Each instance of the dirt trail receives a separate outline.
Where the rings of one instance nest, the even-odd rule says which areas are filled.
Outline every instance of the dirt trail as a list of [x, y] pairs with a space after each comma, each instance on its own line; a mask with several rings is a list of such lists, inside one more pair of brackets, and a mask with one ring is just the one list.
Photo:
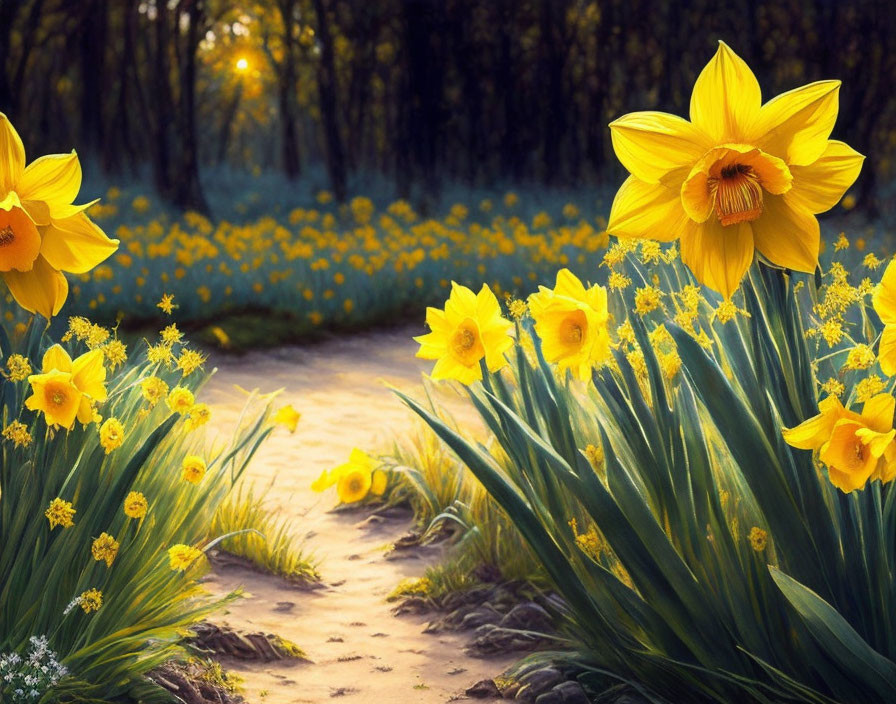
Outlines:
[[265, 486], [276, 476], [269, 498], [270, 507], [301, 520], [301, 530], [309, 532], [308, 546], [320, 559], [325, 588], [310, 592], [291, 589], [279, 580], [231, 567], [212, 576], [211, 587], [225, 591], [242, 585], [252, 596], [237, 603], [222, 620], [237, 628], [274, 632], [299, 644], [306, 652], [312, 663], [251, 665], [227, 663], [246, 678], [246, 695], [251, 704], [284, 704], [338, 701], [373, 704], [440, 704], [462, 695], [465, 688], [481, 679], [497, 675], [514, 661], [513, 657], [485, 660], [464, 656], [464, 635], [424, 634], [425, 617], [394, 617], [385, 597], [403, 577], [422, 574], [425, 559], [386, 560], [384, 548], [408, 529], [408, 522], [370, 522], [361, 514], [327, 512], [336, 501], [332, 493], [317, 495], [308, 486], [324, 470], [345, 461], [352, 447], [375, 448], [413, 426], [410, 414], [384, 384], [411, 391], [421, 391], [421, 373], [429, 364], [414, 358], [413, 328], [356, 335], [307, 347], [291, 347], [211, 360], [219, 370], [202, 395], [213, 407], [213, 422], [225, 427], [235, 421], [244, 397], [233, 385], [265, 391], [286, 387], [282, 400], [293, 404], [303, 415], [294, 436], [279, 428], [249, 467], [250, 478]]

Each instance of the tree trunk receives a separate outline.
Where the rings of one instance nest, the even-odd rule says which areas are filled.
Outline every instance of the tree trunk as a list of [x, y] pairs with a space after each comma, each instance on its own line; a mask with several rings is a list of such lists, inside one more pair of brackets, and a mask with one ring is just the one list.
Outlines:
[[334, 196], [340, 203], [346, 199], [346, 169], [344, 148], [339, 128], [336, 94], [337, 90], [334, 55], [327, 11], [324, 0], [313, 0], [318, 26], [318, 36], [321, 43], [321, 54], [317, 71], [319, 99], [325, 139], [327, 167]]

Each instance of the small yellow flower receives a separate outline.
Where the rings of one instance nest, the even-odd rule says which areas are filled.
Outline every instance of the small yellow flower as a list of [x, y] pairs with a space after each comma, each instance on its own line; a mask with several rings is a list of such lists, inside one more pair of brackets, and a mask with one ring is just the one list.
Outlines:
[[886, 386], [885, 382], [879, 375], [871, 375], [866, 378], [861, 380], [855, 387], [856, 401], [862, 403], [866, 402], [871, 398], [883, 392]]
[[510, 334], [513, 324], [501, 315], [500, 304], [492, 291], [485, 284], [477, 295], [467, 287], [452, 282], [452, 290], [444, 310], [428, 307], [426, 321], [432, 332], [413, 338], [421, 345], [416, 357], [437, 360], [431, 374], [433, 380], [455, 379], [466, 385], [483, 378], [480, 363], [484, 359], [489, 371], [494, 372], [506, 365], [505, 353], [514, 344]]
[[202, 366], [206, 358], [200, 353], [194, 350], [188, 349], [183, 349], [178, 359], [177, 366], [182, 372], [183, 377], [191, 374]]
[[746, 311], [737, 308], [737, 307], [729, 298], [721, 302], [715, 311], [715, 318], [724, 325], [734, 319], [738, 313], [746, 315]]
[[65, 528], [73, 527], [74, 523], [73, 518], [76, 511], [73, 507], [72, 503], [57, 497], [53, 499], [45, 513], [45, 517], [48, 519], [51, 530], [58, 526]]
[[96, 589], [91, 589], [82, 593], [79, 598], [79, 603], [84, 612], [88, 614], [94, 611], [98, 611], [101, 607], [103, 603], [103, 597], [102, 592]]
[[194, 455], [187, 455], [183, 461], [182, 466], [182, 476], [183, 480], [192, 484], [197, 485], [203, 478], [207, 470], [206, 464], [201, 457]]
[[192, 565], [196, 560], [202, 556], [202, 551], [192, 546], [182, 544], [178, 544], [169, 548], [168, 552], [170, 569], [174, 571], [184, 571]]
[[26, 447], [32, 443], [32, 437], [26, 425], [18, 421], [12, 421], [3, 429], [2, 434], [3, 438], [14, 443], [15, 447]]
[[293, 434], [302, 415], [296, 411], [291, 404], [287, 404], [287, 405], [280, 407], [274, 415], [273, 422], [281, 425], [288, 429]]
[[11, 354], [7, 360], [7, 368], [8, 372], [6, 375], [10, 382], [16, 382], [24, 380], [32, 374], [32, 368], [27, 358], [19, 354]]
[[849, 241], [844, 232], [840, 232], [839, 236], [834, 245], [835, 251], [840, 251], [849, 248], [850, 244]]
[[126, 345], [118, 339], [113, 339], [100, 348], [113, 370], [117, 367], [121, 365], [127, 360]]
[[750, 543], [753, 550], [757, 552], [763, 552], [767, 546], [767, 532], [757, 526], [753, 526], [750, 531], [748, 537]]
[[196, 403], [189, 409], [189, 416], [184, 426], [188, 432], [200, 427], [208, 423], [211, 417], [211, 411], [207, 404], [203, 403]]
[[157, 345], [150, 345], [147, 349], [147, 357], [148, 361], [154, 364], [162, 364], [169, 365], [174, 357], [171, 348], [165, 344], [159, 344]]
[[170, 315], [173, 311], [173, 309], [177, 307], [174, 303], [174, 296], [171, 294], [165, 293], [167, 294], [163, 294], [162, 299], [155, 305], [165, 313]]
[[169, 388], [165, 381], [157, 377], [152, 376], [146, 378], [141, 381], [141, 389], [144, 399], [149, 402], [150, 406], [154, 406], [168, 394]]
[[875, 363], [875, 356], [873, 351], [867, 344], [859, 344], [849, 350], [845, 366], [851, 370], [857, 370], [866, 369]]
[[612, 271], [608, 279], [608, 287], [614, 290], [623, 290], [632, 284], [631, 278], [620, 272]]
[[100, 435], [100, 443], [107, 455], [122, 445], [124, 440], [124, 429], [122, 423], [115, 418], [110, 417], [101, 425], [99, 433]]
[[99, 561], [105, 561], [110, 568], [117, 555], [120, 546], [118, 541], [112, 536], [104, 532], [94, 540], [91, 549], [94, 560]]
[[635, 312], [639, 315], [643, 316], [661, 307], [661, 298], [664, 294], [658, 287], [650, 286], [644, 286], [636, 290], [634, 302], [635, 304]]
[[135, 519], [141, 519], [146, 515], [148, 508], [148, 504], [144, 495], [139, 492], [131, 491], [124, 500], [124, 513], [129, 517]]
[[821, 389], [827, 396], [841, 396], [845, 391], [845, 385], [837, 379], [833, 378], [830, 378], [821, 385]]
[[167, 398], [167, 405], [171, 411], [183, 415], [189, 413], [195, 403], [195, 398], [192, 392], [185, 387], [177, 386], [170, 391]]
[[508, 302], [508, 312], [514, 319], [519, 320], [525, 316], [528, 311], [528, 307], [525, 301], [518, 299], [513, 299]]
[[183, 337], [183, 333], [177, 328], [176, 324], [172, 323], [159, 332], [163, 344], [170, 346], [180, 341]]
[[879, 268], [883, 263], [874, 253], [868, 253], [863, 259], [863, 266], [868, 269], [875, 270]]

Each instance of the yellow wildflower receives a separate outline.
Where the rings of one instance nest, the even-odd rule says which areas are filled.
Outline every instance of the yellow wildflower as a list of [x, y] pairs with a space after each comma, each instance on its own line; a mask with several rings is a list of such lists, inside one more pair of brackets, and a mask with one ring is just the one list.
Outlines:
[[48, 519], [51, 530], [58, 526], [65, 528], [73, 527], [74, 523], [73, 518], [76, 511], [73, 507], [72, 503], [58, 497], [53, 499], [45, 512], [45, 517]]
[[202, 556], [202, 551], [192, 546], [182, 544], [178, 544], [169, 548], [168, 552], [170, 569], [173, 571], [184, 571], [194, 563], [198, 558]]
[[172, 323], [159, 332], [163, 344], [170, 346], [180, 341], [183, 337], [183, 333], [177, 328], [176, 324]]
[[103, 603], [103, 597], [102, 592], [94, 588], [92, 588], [82, 593], [79, 598], [79, 604], [85, 613], [89, 614], [94, 611], [98, 611], [101, 607]]
[[886, 385], [883, 379], [877, 375], [870, 375], [859, 382], [855, 387], [856, 401], [862, 403], [866, 402], [871, 398], [881, 393], [885, 390]]
[[183, 377], [191, 374], [202, 366], [206, 358], [200, 352], [189, 349], [183, 349], [177, 361], [177, 366], [182, 372]]
[[26, 425], [18, 421], [12, 421], [3, 429], [2, 434], [3, 438], [14, 443], [15, 447], [27, 447], [32, 441], [32, 437]]
[[171, 411], [183, 415], [189, 413], [195, 403], [195, 398], [193, 394], [189, 389], [179, 386], [175, 386], [169, 393], [166, 401], [168, 406]]
[[182, 466], [182, 476], [183, 480], [195, 485], [201, 481], [207, 471], [207, 467], [204, 461], [201, 457], [194, 455], [187, 455], [183, 461]]
[[845, 366], [849, 369], [854, 370], [866, 369], [875, 363], [875, 356], [873, 351], [867, 344], [859, 344], [849, 350]]
[[7, 360], [7, 368], [8, 372], [5, 376], [12, 382], [16, 382], [24, 380], [32, 374], [32, 368], [28, 359], [19, 354], [11, 354]]
[[189, 416], [186, 422], [185, 427], [188, 432], [205, 425], [211, 419], [211, 411], [207, 404], [203, 403], [196, 403], [189, 409]]
[[174, 358], [171, 348], [164, 344], [159, 344], [157, 345], [151, 345], [147, 347], [147, 358], [150, 363], [157, 364], [163, 364], [168, 365]]
[[107, 455], [122, 445], [124, 440], [124, 429], [122, 424], [118, 419], [109, 417], [101, 426], [99, 431], [100, 437], [100, 443]]
[[128, 517], [136, 519], [141, 519], [146, 515], [148, 508], [148, 504], [144, 495], [139, 492], [131, 491], [124, 500], [124, 512]]
[[834, 247], [835, 251], [840, 251], [849, 248], [849, 241], [844, 232], [840, 232], [838, 238], [835, 242]]
[[165, 313], [170, 315], [173, 311], [173, 309], [177, 307], [174, 303], [174, 297], [172, 294], [164, 293], [160, 301], [155, 305]]
[[634, 302], [635, 304], [635, 312], [642, 316], [657, 309], [661, 306], [661, 298], [664, 294], [658, 287], [650, 286], [644, 286], [636, 290]]
[[157, 377], [152, 376], [144, 379], [140, 382], [142, 394], [145, 400], [149, 402], [150, 406], [154, 406], [163, 398], [168, 394], [169, 388], [165, 381]]
[[112, 565], [120, 546], [118, 541], [112, 536], [104, 532], [92, 542], [91, 550], [94, 560], [99, 561], [105, 561], [108, 568]]
[[749, 541], [753, 550], [757, 552], [762, 552], [766, 549], [767, 543], [767, 532], [757, 526], [753, 526], [748, 535]]
[[622, 290], [630, 286], [632, 282], [631, 278], [620, 272], [612, 271], [608, 279], [608, 286], [614, 290]]
[[124, 363], [127, 359], [126, 349], [126, 345], [118, 339], [114, 339], [105, 344], [101, 349], [110, 366], [113, 370]]
[[841, 396], [845, 391], [845, 385], [837, 379], [833, 378], [830, 378], [821, 385], [821, 390], [827, 394], [825, 395]]

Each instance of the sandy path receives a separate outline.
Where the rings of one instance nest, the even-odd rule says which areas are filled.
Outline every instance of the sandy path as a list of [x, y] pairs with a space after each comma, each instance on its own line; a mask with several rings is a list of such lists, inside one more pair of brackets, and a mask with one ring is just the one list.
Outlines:
[[291, 589], [278, 580], [232, 568], [213, 576], [211, 587], [225, 591], [242, 585], [252, 596], [237, 603], [223, 620], [235, 627], [276, 633], [297, 643], [306, 651], [312, 663], [263, 665], [227, 664], [246, 678], [246, 695], [251, 703], [275, 704], [338, 701], [377, 704], [440, 704], [463, 694], [464, 689], [478, 680], [497, 675], [515, 659], [473, 659], [463, 655], [464, 636], [423, 634], [424, 617], [393, 617], [385, 597], [403, 577], [422, 574], [423, 559], [386, 560], [383, 548], [408, 529], [408, 522], [369, 523], [360, 514], [328, 513], [335, 501], [334, 494], [313, 494], [308, 485], [322, 470], [344, 462], [353, 447], [373, 449], [412, 426], [412, 417], [383, 382], [411, 391], [421, 390], [421, 373], [429, 365], [412, 357], [416, 346], [411, 339], [417, 328], [357, 335], [306, 347], [294, 347], [212, 359], [219, 370], [202, 397], [214, 407], [214, 423], [233, 423], [244, 398], [232, 385], [271, 391], [285, 386], [283, 401], [292, 403], [303, 415], [295, 436], [278, 429], [249, 467], [250, 478], [266, 485], [276, 477], [269, 499], [271, 507], [301, 519], [301, 527], [309, 532], [308, 547], [322, 559], [321, 570], [326, 588], [309, 593]]

